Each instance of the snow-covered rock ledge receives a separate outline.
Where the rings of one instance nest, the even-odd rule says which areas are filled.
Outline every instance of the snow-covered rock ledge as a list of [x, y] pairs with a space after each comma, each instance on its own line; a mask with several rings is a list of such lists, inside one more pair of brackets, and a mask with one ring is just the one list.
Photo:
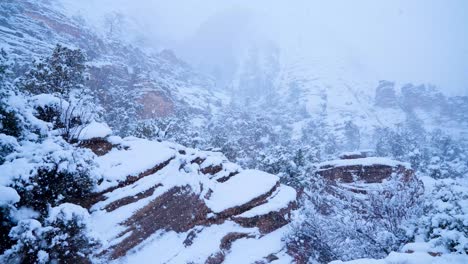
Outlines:
[[333, 181], [337, 181], [345, 183], [361, 182], [366, 183], [380, 183], [395, 174], [402, 174], [405, 181], [409, 181], [413, 177], [414, 173], [411, 168], [410, 164], [393, 160], [388, 158], [378, 157], [361, 157], [355, 158], [343, 159], [328, 161], [319, 164], [318, 174], [325, 178]]
[[[292, 260], [285, 252], [284, 244], [281, 240], [288, 224], [291, 210], [295, 207], [296, 192], [293, 188], [280, 184], [277, 176], [255, 170], [244, 170], [227, 160], [221, 153], [195, 150], [171, 143], [150, 141], [131, 137], [122, 139], [115, 137], [110, 137], [113, 148], [96, 159], [104, 178], [95, 197], [88, 203], [91, 213], [91, 225], [94, 232], [104, 241], [101, 256], [120, 263], [250, 263], [275, 259]], [[152, 255], [157, 251], [157, 259]]]

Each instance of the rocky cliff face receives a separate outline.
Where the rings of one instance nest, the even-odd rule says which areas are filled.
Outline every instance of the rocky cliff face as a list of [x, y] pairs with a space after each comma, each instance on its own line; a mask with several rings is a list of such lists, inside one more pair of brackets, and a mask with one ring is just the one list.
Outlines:
[[468, 127], [466, 111], [462, 111], [467, 107], [467, 102], [468, 98], [465, 96], [460, 96], [450, 97], [445, 95], [435, 87], [428, 85], [420, 85], [406, 84], [401, 87], [397, 87], [394, 83], [382, 80], [376, 90], [375, 99], [375, 110], [384, 120], [394, 117], [393, 124], [397, 124], [409, 120], [420, 123], [422, 128], [428, 131], [437, 129], [441, 130], [457, 139], [464, 140], [468, 139], [466, 131]]
[[0, 38], [2, 42], [1, 48], [4, 48], [16, 63], [15, 72], [20, 75], [32, 60], [42, 56], [48, 56], [56, 44], [68, 46], [72, 43], [73, 47], [80, 48], [86, 52], [90, 71], [89, 87], [96, 92], [100, 102], [108, 112], [115, 112], [108, 122], [114, 126], [118, 126], [116, 116], [123, 116], [133, 108], [135, 113], [134, 117], [141, 119], [182, 115], [184, 113], [194, 113], [194, 115], [206, 116], [224, 103], [219, 96], [219, 92], [213, 94], [214, 81], [210, 78], [198, 73], [185, 63], [179, 60], [171, 51], [165, 50], [155, 54], [147, 54], [136, 48], [115, 39], [108, 39], [95, 33], [80, 20], [67, 17], [54, 7], [57, 3], [50, 1], [22, 0], [18, 1], [7, 0], [0, 3], [1, 16], [0, 25]]
[[109, 145], [113, 148], [95, 153], [102, 155], [97, 159], [105, 178], [100, 185], [100, 189], [92, 199], [84, 202], [92, 213], [93, 230], [104, 241], [100, 255], [110, 260], [123, 260], [133, 263], [244, 263], [266, 263], [279, 258], [289, 260], [281, 241], [290, 220], [290, 214], [296, 203], [296, 192], [293, 188], [280, 184], [278, 177], [257, 170], [244, 170], [235, 164], [231, 163], [220, 153], [198, 151], [169, 143], [148, 141], [135, 138], [111, 137], [107, 139], [94, 139], [97, 145]]
[[[361, 140], [360, 148], [373, 148], [372, 136], [376, 128], [388, 127], [395, 128], [409, 121], [421, 123], [423, 129], [430, 131], [438, 129], [458, 139], [466, 140], [468, 138], [465, 132], [468, 127], [466, 122], [467, 116], [460, 110], [466, 108], [467, 96], [451, 97], [443, 94], [440, 89], [429, 85], [421, 85], [407, 84], [400, 87], [389, 81], [380, 81], [364, 70], [353, 64], [348, 65], [346, 61], [327, 62], [321, 59], [319, 55], [315, 56], [279, 49], [264, 49], [260, 52], [253, 49], [239, 64], [239, 74], [233, 77], [232, 85], [238, 92], [240, 84], [255, 83], [256, 88], [249, 95], [246, 91], [234, 93], [233, 101], [241, 101], [243, 105], [251, 106], [256, 111], [262, 111], [275, 112], [275, 117], [287, 112], [287, 116], [281, 125], [288, 123], [293, 126], [307, 120], [311, 120], [316, 123], [321, 122], [326, 129], [338, 139], [338, 144], [345, 147], [341, 151], [349, 151], [356, 150], [347, 146], [347, 123], [351, 123], [358, 128]], [[277, 109], [281, 109], [281, 113], [276, 113]], [[264, 79], [269, 81], [260, 81]]]

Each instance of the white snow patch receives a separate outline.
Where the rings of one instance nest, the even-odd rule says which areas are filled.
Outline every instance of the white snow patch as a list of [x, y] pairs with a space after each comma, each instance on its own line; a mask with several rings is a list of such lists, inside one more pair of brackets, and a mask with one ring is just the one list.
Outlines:
[[92, 122], [84, 128], [81, 132], [79, 136], [79, 140], [87, 140], [95, 138], [104, 138], [112, 134], [112, 129], [111, 131], [110, 127], [105, 123], [94, 122], [96, 121]]
[[[115, 149], [115, 148], [105, 155], [97, 158], [97, 162], [100, 166], [104, 177], [107, 181], [112, 182], [126, 179], [127, 176], [135, 176], [160, 164], [174, 157], [175, 155], [175, 150], [167, 148], [163, 143], [134, 138], [125, 138], [121, 144], [123, 148]], [[110, 187], [104, 184], [100, 188]]]
[[7, 204], [12, 204], [16, 203], [20, 201], [20, 197], [16, 191], [12, 188], [10, 187], [0, 186], [0, 206], [9, 205]]
[[[284, 248], [284, 244], [282, 240], [286, 233], [289, 227], [284, 227], [275, 231], [260, 238], [248, 238], [240, 239], [234, 242], [232, 246], [231, 251], [226, 257], [224, 264], [253, 263], [257, 261], [261, 260], [266, 257], [272, 253], [281, 252]], [[292, 258], [286, 255], [282, 255], [283, 259], [276, 263], [292, 263]]]
[[57, 97], [50, 94], [41, 94], [33, 96], [30, 98], [32, 105], [37, 107], [54, 106], [60, 106], [60, 105], [65, 109], [68, 107], [69, 103]]
[[90, 216], [87, 210], [84, 208], [75, 204], [68, 203], [64, 203], [56, 207], [51, 208], [49, 211], [49, 215], [47, 219], [48, 221], [52, 222], [58, 219], [62, 220], [66, 222], [72, 221], [75, 220], [88, 222]]
[[25, 207], [22, 207], [17, 210], [16, 210], [11, 213], [11, 217], [16, 221], [18, 222], [22, 220], [31, 219], [38, 219], [40, 215], [40, 213], [33, 210], [33, 209]]
[[267, 202], [252, 209], [240, 215], [240, 217], [244, 217], [247, 218], [256, 216], [260, 215], [264, 215], [274, 211], [278, 211], [282, 209], [287, 208], [290, 203], [296, 200], [296, 193], [295, 189], [289, 186], [281, 185], [275, 193], [269, 198]]
[[230, 208], [232, 208], [247, 203], [256, 198], [270, 191], [277, 184], [279, 180], [277, 176], [256, 170], [245, 170], [232, 177], [227, 181], [223, 183], [217, 184], [214, 187], [213, 193], [210, 198], [211, 199], [205, 201], [207, 205], [213, 212], [218, 213]]

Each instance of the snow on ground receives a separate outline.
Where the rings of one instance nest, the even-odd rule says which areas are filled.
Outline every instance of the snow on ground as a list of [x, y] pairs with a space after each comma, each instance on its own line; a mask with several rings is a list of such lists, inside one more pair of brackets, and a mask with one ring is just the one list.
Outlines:
[[[176, 161], [169, 163], [166, 167], [152, 175], [143, 178], [133, 184], [115, 190], [107, 194], [108, 199], [95, 205], [91, 208], [92, 214], [92, 220], [95, 231], [94, 231], [99, 237], [105, 241], [108, 241], [116, 237], [124, 228], [118, 224], [121, 223], [132, 216], [136, 211], [142, 208], [172, 187], [182, 185], [189, 183], [190, 178], [187, 174], [178, 171], [180, 164]], [[139, 200], [133, 203], [120, 207], [115, 210], [107, 213], [103, 208], [113, 202], [123, 198], [136, 195], [145, 191], [163, 182], [163, 186], [155, 189], [154, 193], [150, 196]], [[196, 186], [196, 184], [191, 185]]]
[[[118, 145], [112, 151], [98, 158], [98, 163], [103, 171], [105, 179], [115, 182], [125, 180], [126, 176], [138, 174], [163, 162], [171, 159], [169, 163], [161, 169], [130, 184], [105, 193], [105, 199], [92, 206], [90, 223], [92, 233], [104, 243], [104, 249], [118, 244], [131, 234], [132, 230], [122, 236], [123, 232], [128, 231], [123, 223], [138, 211], [174, 187], [190, 186], [191, 190], [199, 196], [215, 214], [237, 206], [243, 205], [271, 191], [278, 183], [278, 177], [267, 173], [255, 170], [242, 170], [238, 165], [231, 163], [220, 153], [184, 148], [176, 144], [164, 142], [154, 142], [130, 137], [122, 139], [112, 138]], [[249, 263], [263, 258], [273, 253], [281, 258], [274, 263], [290, 263], [291, 258], [284, 252], [283, 238], [288, 228], [281, 228], [267, 235], [262, 235], [257, 227], [250, 228], [241, 226], [228, 218], [223, 222], [206, 226], [196, 226], [188, 231], [179, 233], [167, 230], [159, 230], [128, 252], [125, 257], [114, 261], [114, 263], [157, 263], [202, 263], [218, 252], [223, 251], [227, 258], [228, 263]], [[280, 185], [264, 203], [244, 213], [245, 217], [265, 214], [285, 208], [296, 198], [296, 191], [291, 187]], [[130, 197], [134, 197], [156, 186], [152, 194], [109, 211], [104, 208], [114, 202]], [[231, 249], [220, 250], [220, 243], [228, 234], [235, 232], [245, 234], [249, 237], [233, 240]], [[222, 170], [213, 175], [200, 172], [205, 168], [222, 164]], [[224, 182], [217, 182], [219, 178], [229, 175], [235, 172], [239, 172]], [[191, 244], [183, 243], [191, 234], [195, 234]], [[204, 160], [200, 165], [193, 160]], [[207, 218], [214, 217], [209, 214]]]
[[255, 228], [244, 228], [231, 221], [222, 224], [196, 228], [197, 232], [196, 236], [193, 240], [191, 245], [185, 247], [184, 242], [189, 232], [177, 233], [172, 231], [166, 232], [159, 232], [150, 237], [131, 253], [121, 260], [116, 263], [137, 264], [142, 264], [149, 263], [153, 264], [164, 263], [171, 263], [175, 264], [182, 263], [204, 263], [207, 258], [214, 252], [220, 251], [219, 244], [222, 238], [230, 232], [256, 232]]
[[258, 206], [252, 209], [241, 214], [240, 217], [244, 217], [246, 218], [253, 217], [259, 215], [264, 215], [274, 211], [278, 211], [284, 208], [287, 208], [289, 204], [296, 200], [296, 192], [293, 188], [288, 186], [282, 185], [278, 189], [268, 200], [268, 202]]
[[245, 170], [234, 176], [224, 183], [216, 184], [214, 188], [213, 193], [210, 198], [205, 201], [207, 205], [213, 212], [218, 213], [230, 208], [232, 208], [246, 203], [262, 195], [267, 193], [278, 183], [279, 179], [278, 177], [261, 171], [253, 170]]
[[105, 189], [117, 183], [115, 181], [124, 180], [128, 176], [135, 176], [160, 164], [167, 161], [175, 156], [175, 150], [164, 147], [163, 143], [130, 137], [129, 138], [125, 138], [121, 144], [121, 148], [117, 149], [115, 148], [105, 155], [97, 158], [97, 162], [101, 168], [103, 176], [106, 181], [105, 183], [101, 184], [100, 188]]
[[[246, 238], [240, 239], [233, 244], [229, 255], [227, 255], [225, 261], [222, 263], [227, 264], [253, 263], [274, 252], [274, 253], [281, 252], [284, 248], [284, 243], [282, 240], [286, 233], [289, 227], [284, 227], [275, 231], [260, 238]], [[292, 258], [289, 256], [284, 254], [281, 259], [274, 263], [292, 263]]]

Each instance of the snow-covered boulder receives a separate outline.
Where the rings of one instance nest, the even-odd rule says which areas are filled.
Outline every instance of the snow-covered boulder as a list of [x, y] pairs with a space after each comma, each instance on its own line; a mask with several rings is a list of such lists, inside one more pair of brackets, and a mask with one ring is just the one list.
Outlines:
[[97, 138], [104, 138], [112, 134], [112, 131], [109, 126], [105, 123], [101, 123], [94, 121], [93, 121], [82, 129], [78, 137], [79, 140], [89, 140]]
[[101, 123], [93, 121], [82, 129], [79, 133], [78, 138], [80, 142], [80, 147], [84, 147], [89, 149], [95, 153], [96, 155], [101, 156], [105, 154], [112, 149], [113, 144], [109, 138], [112, 134], [112, 131], [109, 126], [105, 123]]

